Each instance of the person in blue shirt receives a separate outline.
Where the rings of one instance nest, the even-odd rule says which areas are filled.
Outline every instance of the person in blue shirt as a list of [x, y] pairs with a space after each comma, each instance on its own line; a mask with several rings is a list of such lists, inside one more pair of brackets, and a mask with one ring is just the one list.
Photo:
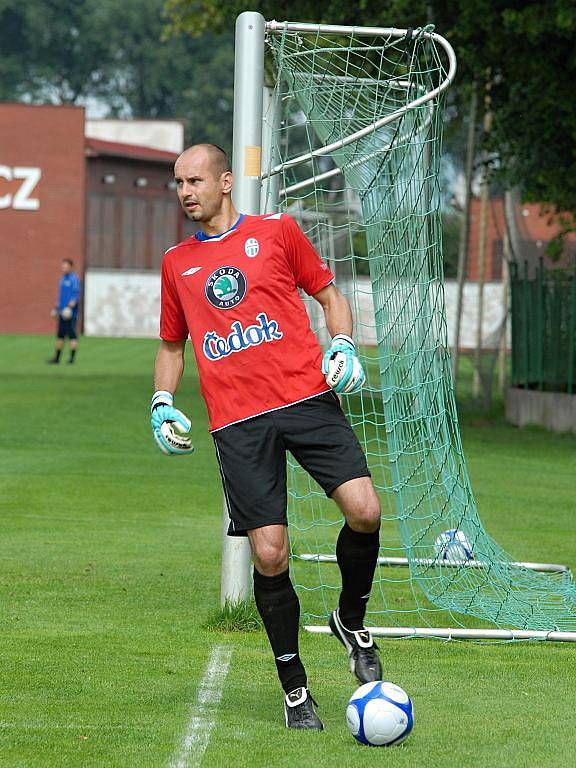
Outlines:
[[80, 280], [77, 274], [73, 272], [73, 263], [72, 259], [64, 258], [61, 267], [63, 275], [60, 281], [58, 301], [51, 313], [53, 317], [58, 317], [57, 336], [54, 357], [47, 361], [51, 364], [59, 364], [65, 339], [70, 338], [70, 355], [67, 363], [74, 363], [77, 349], [77, 339], [76, 326], [78, 315], [80, 292]]

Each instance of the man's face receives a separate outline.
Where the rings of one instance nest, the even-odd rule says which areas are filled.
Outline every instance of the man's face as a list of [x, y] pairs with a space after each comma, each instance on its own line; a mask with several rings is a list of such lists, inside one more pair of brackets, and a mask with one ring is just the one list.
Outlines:
[[186, 153], [179, 158], [175, 166], [175, 177], [178, 197], [187, 217], [195, 221], [202, 222], [209, 221], [219, 214], [222, 208], [224, 193], [229, 188], [230, 174], [223, 173], [219, 176], [215, 175], [209, 153], [204, 150], [200, 149], [191, 153]]
[[70, 273], [72, 268], [69, 262], [67, 261], [62, 261], [61, 265], [61, 269], [64, 274], [66, 274]]

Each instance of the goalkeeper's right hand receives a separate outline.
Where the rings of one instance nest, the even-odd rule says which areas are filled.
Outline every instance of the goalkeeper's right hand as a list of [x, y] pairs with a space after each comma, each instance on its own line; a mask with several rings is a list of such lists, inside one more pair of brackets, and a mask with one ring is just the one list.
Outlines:
[[180, 411], [173, 407], [173, 395], [169, 392], [160, 390], [154, 393], [151, 403], [151, 422], [154, 438], [161, 451], [168, 455], [183, 455], [192, 453], [194, 450], [189, 437], [185, 436], [191, 429], [191, 421]]

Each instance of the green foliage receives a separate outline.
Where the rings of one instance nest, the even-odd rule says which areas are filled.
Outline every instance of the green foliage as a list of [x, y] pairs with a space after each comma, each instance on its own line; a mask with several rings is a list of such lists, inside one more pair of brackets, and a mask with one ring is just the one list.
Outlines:
[[[566, 255], [567, 235], [576, 230], [576, 222], [574, 216], [566, 215], [554, 216], [554, 222], [558, 227], [557, 233], [549, 242], [546, 248], [546, 256], [553, 262], [558, 262]], [[572, 261], [572, 266], [565, 268], [574, 273], [574, 267], [576, 264], [573, 256]], [[550, 210], [544, 212], [550, 214]]]
[[166, 10], [169, 20], [169, 30], [191, 34], [200, 34], [207, 29], [214, 30], [228, 29], [236, 16], [246, 10], [258, 11], [269, 19], [301, 21], [305, 22], [356, 25], [400, 26], [398, 19], [417, 26], [426, 20], [428, 4], [425, 0], [416, 0], [412, 3], [405, 0], [391, 0], [375, 3], [362, 0], [355, 2], [347, 2], [343, 0], [328, 0], [321, 4], [308, 0], [266, 0], [250, 3], [249, 8], [243, 0], [166, 0]]
[[[466, 111], [468, 87], [474, 78], [481, 84], [490, 82], [494, 120], [491, 135], [484, 137], [484, 146], [493, 153], [495, 170], [508, 185], [521, 184], [527, 199], [551, 203], [562, 210], [576, 211], [576, 105], [572, 91], [576, 73], [576, 57], [573, 40], [576, 23], [573, 0], [475, 0], [387, 0], [376, 3], [330, 0], [320, 6], [307, 0], [288, 2], [266, 0], [250, 6], [270, 18], [322, 22], [404, 27], [421, 25], [431, 21], [454, 45], [459, 61], [455, 106], [458, 113]], [[241, 0], [165, 0], [170, 29], [196, 34], [206, 29], [217, 30], [231, 27], [231, 19], [246, 8]]]
[[0, 0], [0, 47], [2, 54], [0, 61], [0, 94], [3, 99], [23, 97], [44, 100], [55, 103], [72, 103], [89, 92], [100, 94], [106, 91], [104, 62], [111, 56], [110, 41], [107, 34], [106, 12], [97, 0], [53, 0], [49, 3], [37, 0], [22, 3], [12, 0]]
[[[26, 0], [0, 0], [0, 99], [55, 103], [85, 103], [88, 98], [99, 98], [111, 116], [185, 118], [188, 142], [211, 140], [231, 148], [233, 61], [232, 29], [235, 16], [247, 8], [244, 0]], [[310, 0], [266, 0], [250, 5], [270, 18], [350, 24], [418, 26], [431, 21], [455, 46], [459, 63], [458, 81], [450, 96], [453, 125], [466, 111], [468, 86], [474, 77], [482, 84], [490, 80], [494, 120], [491, 135], [483, 138], [485, 147], [493, 153], [495, 170], [508, 185], [520, 184], [527, 199], [546, 202], [566, 211], [576, 211], [576, 103], [571, 92], [576, 74], [576, 56], [573, 45], [576, 18], [572, 0], [537, 0], [528, 4], [522, 0], [381, 0], [377, 3], [330, 0], [320, 6]]]
[[200, 39], [183, 36], [164, 39], [163, 0], [53, 0], [49, 3], [37, 0], [21, 3], [16, 0], [0, 0], [0, 99], [38, 102], [81, 104], [94, 97], [107, 107], [109, 116], [180, 118], [186, 120], [186, 137], [189, 142], [214, 141], [229, 149], [231, 145], [233, 62], [233, 44], [231, 31], [219, 37], [208, 33]]

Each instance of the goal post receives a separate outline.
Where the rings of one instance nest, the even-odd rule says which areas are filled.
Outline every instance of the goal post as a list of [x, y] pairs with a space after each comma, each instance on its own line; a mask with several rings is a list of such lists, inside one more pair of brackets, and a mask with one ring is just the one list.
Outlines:
[[[260, 214], [262, 149], [262, 132], [264, 85], [264, 43], [265, 21], [261, 14], [254, 12], [245, 12], [238, 17], [236, 23], [232, 167], [234, 179], [233, 199], [236, 209], [247, 214]], [[248, 600], [251, 592], [250, 561], [250, 546], [247, 538], [227, 536], [229, 518], [225, 498], [223, 504], [223, 527], [221, 577], [221, 605]]]
[[[450, 44], [430, 26], [414, 29], [322, 25], [266, 21], [259, 13], [245, 12], [237, 20], [233, 163], [236, 207], [249, 214], [274, 209], [292, 214], [336, 275], [336, 282], [352, 306], [358, 350], [367, 374], [367, 384], [360, 394], [342, 398], [345, 411], [363, 446], [382, 505], [381, 550], [366, 619], [379, 635], [567, 640], [576, 632], [576, 587], [566, 566], [523, 562], [507, 553], [487, 532], [478, 513], [465, 462], [458, 423], [447, 338], [442, 265], [440, 161], [444, 96], [456, 73], [456, 58]], [[339, 570], [333, 567], [336, 539], [342, 523], [338, 509], [291, 457], [288, 463], [291, 570], [307, 623], [324, 622], [338, 600]], [[245, 599], [250, 593], [248, 544], [224, 538], [222, 600]], [[323, 344], [328, 338], [324, 318], [313, 300], [304, 297], [314, 331]], [[264, 70], [275, 81], [272, 93], [264, 91]]]

